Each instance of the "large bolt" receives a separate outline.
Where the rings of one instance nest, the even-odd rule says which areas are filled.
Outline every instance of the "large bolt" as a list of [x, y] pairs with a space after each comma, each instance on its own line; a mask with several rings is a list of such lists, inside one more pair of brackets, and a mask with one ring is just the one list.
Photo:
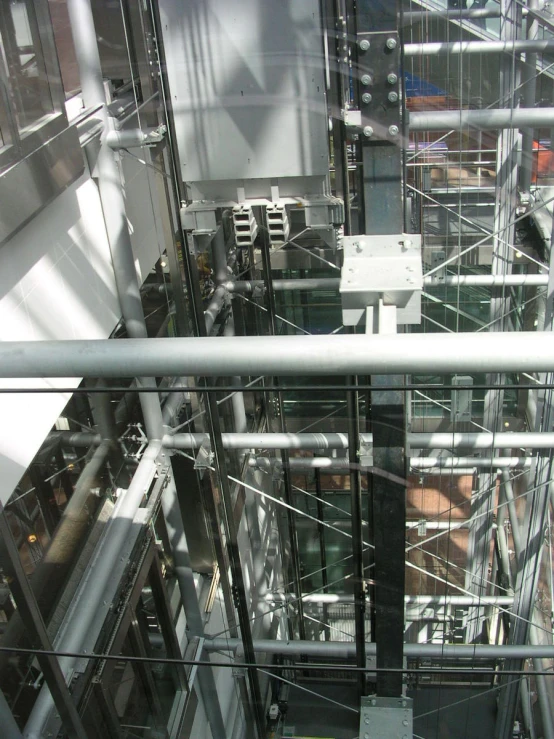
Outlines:
[[368, 51], [370, 47], [370, 42], [369, 40], [364, 38], [360, 40], [358, 45], [360, 50], [364, 52]]
[[399, 130], [398, 126], [394, 125], [391, 125], [388, 130], [390, 136], [397, 136], [399, 132]]
[[387, 82], [392, 85], [396, 84], [398, 80], [398, 78], [397, 74], [393, 73], [389, 73], [387, 77]]
[[361, 78], [361, 84], [365, 86], [368, 86], [372, 84], [372, 77], [368, 74], [364, 74]]
[[396, 103], [398, 100], [398, 94], [396, 91], [392, 91], [388, 93], [388, 100], [392, 103]]
[[363, 132], [364, 136], [368, 137], [368, 138], [372, 136], [373, 134], [373, 128], [370, 126], [366, 126], [363, 128]]
[[366, 92], [362, 94], [362, 102], [365, 104], [369, 104], [372, 100], [372, 95], [368, 92]]
[[389, 37], [386, 42], [386, 45], [387, 49], [392, 50], [396, 49], [397, 45], [397, 40], [393, 37]]

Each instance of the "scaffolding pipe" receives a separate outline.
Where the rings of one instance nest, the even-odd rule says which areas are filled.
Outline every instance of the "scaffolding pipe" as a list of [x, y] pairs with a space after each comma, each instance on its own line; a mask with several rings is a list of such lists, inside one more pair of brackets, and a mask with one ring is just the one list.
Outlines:
[[409, 127], [411, 131], [459, 131], [469, 127], [481, 130], [488, 130], [530, 128], [550, 128], [554, 126], [554, 108], [507, 108], [503, 109], [487, 109], [475, 110], [467, 109], [455, 111], [427, 111], [411, 112], [409, 118]]
[[[87, 581], [87, 597], [75, 599], [72, 614], [60, 639], [56, 640], [55, 647], [58, 651], [77, 653], [81, 651], [83, 644], [105, 596], [104, 594], [112, 579], [114, 568], [132, 528], [134, 518], [157, 471], [158, 458], [163, 452], [161, 441], [154, 441], [149, 443], [134, 474], [128, 489], [121, 494], [112, 513], [109, 535], [103, 538], [102, 545], [97, 547], [93, 556]], [[41, 689], [27, 722], [24, 733], [26, 739], [37, 738], [43, 736], [42, 730], [54, 705], [52, 697], [46, 683]], [[63, 657], [58, 660], [66, 680], [70, 681], [77, 658]]]
[[521, 39], [508, 41], [472, 41], [409, 43], [404, 45], [403, 49], [405, 57], [423, 56], [483, 54], [496, 53], [507, 53], [511, 54], [526, 53], [541, 53], [554, 51], [554, 40], [544, 39]]
[[103, 378], [174, 376], [300, 376], [391, 374], [474, 372], [548, 372], [554, 370], [554, 346], [542, 332], [514, 332], [509, 335], [483, 333], [358, 335], [210, 337], [109, 340], [85, 340], [0, 342], [0, 378], [94, 377]]
[[[404, 657], [409, 658], [427, 658], [466, 659], [472, 662], [477, 659], [492, 660], [514, 658], [522, 659], [537, 658], [554, 658], [554, 646], [466, 644], [445, 644], [413, 643], [404, 645]], [[286, 641], [285, 640], [254, 640], [254, 651], [258, 653], [286, 655], [304, 655], [314, 657], [327, 657], [352, 660], [355, 656], [355, 642]], [[217, 638], [211, 639], [207, 637], [205, 647], [209, 652], [218, 651], [236, 652], [242, 645], [242, 641], [238, 639]], [[366, 642], [366, 656], [376, 656], [376, 643]]]

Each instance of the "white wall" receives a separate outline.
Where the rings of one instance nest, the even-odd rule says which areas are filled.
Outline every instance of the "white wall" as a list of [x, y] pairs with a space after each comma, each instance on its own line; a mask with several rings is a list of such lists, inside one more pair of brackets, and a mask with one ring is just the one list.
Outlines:
[[[82, 177], [0, 248], [0, 340], [105, 339], [111, 334], [121, 316], [101, 204], [96, 184], [86, 172]], [[70, 394], [54, 393], [46, 395], [0, 394], [0, 502], [4, 503], [10, 496], [69, 399]], [[159, 208], [159, 192], [154, 181], [158, 176], [134, 159], [122, 163], [128, 221], [139, 278], [143, 281], [165, 247]], [[54, 380], [2, 381], [0, 387], [76, 387], [82, 378]]]

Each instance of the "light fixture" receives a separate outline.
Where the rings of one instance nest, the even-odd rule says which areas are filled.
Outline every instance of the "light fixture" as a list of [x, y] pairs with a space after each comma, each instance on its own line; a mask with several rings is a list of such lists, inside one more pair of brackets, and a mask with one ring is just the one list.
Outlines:
[[163, 260], [161, 260], [160, 265], [163, 269], [166, 265], [166, 262]]
[[32, 533], [28, 535], [27, 538], [28, 543], [32, 544], [36, 542], [37, 540], [37, 535]]
[[518, 251], [515, 252], [515, 257], [519, 259], [520, 257], [521, 259], [523, 255], [522, 252]]
[[509, 421], [505, 421], [504, 423], [504, 427], [509, 429], [510, 425]]

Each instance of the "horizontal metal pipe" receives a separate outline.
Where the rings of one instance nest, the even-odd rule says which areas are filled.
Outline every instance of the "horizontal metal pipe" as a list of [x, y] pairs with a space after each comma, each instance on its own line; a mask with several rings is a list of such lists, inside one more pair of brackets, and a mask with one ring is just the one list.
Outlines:
[[473, 8], [465, 9], [461, 8], [459, 9], [453, 9], [438, 11], [423, 10], [421, 11], [409, 11], [403, 12], [399, 19], [405, 23], [412, 23], [425, 20], [444, 18], [450, 19], [455, 21], [462, 19], [475, 19], [500, 18], [500, 8]]
[[[428, 657], [450, 659], [466, 659], [470, 660], [481, 659], [534, 658], [539, 657], [554, 658], [554, 646], [462, 644], [415, 644], [404, 644], [404, 656], [409, 658]], [[254, 651], [269, 654], [287, 654], [350, 659], [355, 656], [355, 642], [338, 642], [266, 640], [254, 640]], [[228, 651], [235, 652], [242, 644], [242, 639], [207, 638], [204, 647], [209, 651]], [[366, 654], [373, 657], [376, 653], [376, 643], [366, 642]]]
[[472, 286], [493, 287], [516, 286], [546, 286], [548, 283], [548, 274], [520, 274], [498, 275], [489, 274], [485, 275], [447, 275], [443, 279], [439, 279], [434, 275], [424, 278], [424, 287], [437, 287], [441, 285], [448, 286]]
[[301, 376], [386, 374], [473, 372], [548, 372], [554, 370], [554, 344], [541, 332], [513, 332], [508, 335], [501, 333], [488, 333], [361, 335], [271, 336], [138, 339], [0, 342], [0, 378], [92, 377], [227, 376]]
[[[525, 449], [547, 449], [554, 448], [554, 432], [502, 432], [494, 434], [489, 432], [469, 433], [437, 433], [407, 433], [407, 440], [410, 447], [418, 449], [458, 449], [477, 450], [497, 448], [502, 449], [520, 448]], [[348, 433], [322, 433], [226, 433], [222, 434], [224, 447], [232, 449], [255, 448], [288, 449], [312, 450], [317, 449], [348, 449]], [[173, 448], [199, 448], [202, 444], [209, 443], [210, 438], [208, 433], [179, 433], [164, 436], [164, 445]], [[328, 465], [329, 458], [319, 458], [295, 460], [309, 463], [316, 467]], [[372, 434], [361, 434], [361, 439], [365, 444], [372, 444]], [[330, 458], [333, 463], [340, 459]]]
[[[548, 274], [525, 274], [491, 275], [447, 275], [444, 279], [439, 279], [434, 275], [424, 278], [424, 287], [436, 287], [441, 285], [456, 286], [461, 285], [489, 287], [494, 286], [542, 286], [548, 284]], [[338, 291], [340, 286], [340, 278], [299, 278], [297, 279], [278, 279], [272, 281], [274, 292], [293, 291]], [[256, 290], [263, 290], [265, 286], [264, 280], [236, 281], [228, 281], [220, 285], [230, 293], [252, 293]], [[168, 290], [168, 285], [153, 285], [144, 287], [148, 290], [158, 290], [164, 293]]]
[[[269, 449], [291, 449], [310, 450], [323, 448], [328, 449], [348, 449], [348, 435], [340, 433], [251, 433], [222, 433], [223, 448], [232, 449], [264, 448]], [[186, 449], [195, 449], [211, 441], [208, 433], [179, 433], [171, 435], [164, 436], [164, 446], [169, 448]]]
[[[412, 595], [405, 595], [404, 600], [406, 605], [441, 606], [449, 605], [464, 606], [485, 605], [508, 606], [513, 605], [514, 596], [484, 596], [480, 598], [471, 596]], [[316, 593], [303, 596], [301, 600], [305, 603], [320, 604], [347, 604], [354, 603], [354, 596], [350, 594]], [[268, 593], [265, 597], [265, 602], [277, 604], [296, 600], [296, 596], [291, 593], [287, 594], [279, 593]]]
[[[412, 470], [439, 471], [447, 469], [463, 469], [464, 473], [469, 474], [476, 468], [529, 468], [532, 463], [532, 457], [486, 457], [482, 458], [472, 457], [410, 457], [410, 466]], [[290, 470], [298, 474], [318, 469], [325, 473], [344, 473], [350, 469], [350, 463], [347, 457], [321, 457], [308, 457], [292, 458], [288, 461]], [[264, 457], [258, 457], [249, 459], [249, 466], [266, 470], [281, 466], [281, 460]]]
[[426, 56], [487, 53], [508, 53], [512, 54], [525, 52], [540, 53], [554, 50], [554, 41], [546, 39], [539, 40], [521, 39], [510, 41], [474, 41], [413, 43], [405, 44], [403, 48], [405, 56]]
[[[470, 450], [499, 449], [554, 449], [554, 432], [502, 432], [494, 434], [488, 432], [472, 433], [451, 433], [438, 432], [434, 433], [407, 433], [408, 444], [414, 449], [463, 449]], [[251, 448], [312, 450], [325, 449], [335, 450], [348, 448], [348, 435], [344, 433], [251, 433], [243, 432], [222, 434], [224, 447], [230, 449], [247, 449]], [[165, 447], [180, 449], [196, 449], [211, 441], [208, 433], [178, 433], [165, 435], [163, 441]], [[87, 447], [101, 443], [101, 435], [85, 432], [62, 432], [54, 432], [64, 446]], [[291, 467], [304, 468], [322, 468], [347, 464], [344, 457], [307, 457], [291, 459]], [[250, 466], [270, 466], [281, 461], [263, 457], [251, 458]], [[449, 465], [444, 458], [426, 457], [424, 464], [428, 466]], [[361, 434], [361, 440], [368, 445], [372, 443], [372, 434]], [[469, 466], [475, 465], [478, 460], [466, 457]], [[506, 462], [506, 457], [497, 463], [501, 466]], [[435, 465], [430, 463], [432, 459], [438, 460]], [[519, 462], [513, 464], [525, 463], [518, 457]]]
[[465, 110], [449, 111], [425, 111], [411, 112], [409, 116], [409, 129], [415, 131], [433, 131], [460, 130], [470, 127], [481, 130], [488, 130], [530, 128], [550, 128], [554, 126], [554, 108], [521, 108], [511, 109], [500, 109]]
[[469, 433], [452, 433], [432, 432], [430, 433], [416, 433], [408, 434], [409, 443], [413, 448], [428, 449], [438, 449], [461, 448], [469, 450], [494, 449], [510, 449], [514, 448], [529, 449], [549, 449], [554, 448], [554, 432], [509, 432], [491, 433], [487, 432]]
[[431, 468], [444, 469], [470, 468], [474, 467], [479, 469], [488, 468], [527, 468], [531, 466], [532, 458], [520, 457], [493, 457], [485, 458], [463, 457], [410, 457], [410, 468], [420, 470]]

